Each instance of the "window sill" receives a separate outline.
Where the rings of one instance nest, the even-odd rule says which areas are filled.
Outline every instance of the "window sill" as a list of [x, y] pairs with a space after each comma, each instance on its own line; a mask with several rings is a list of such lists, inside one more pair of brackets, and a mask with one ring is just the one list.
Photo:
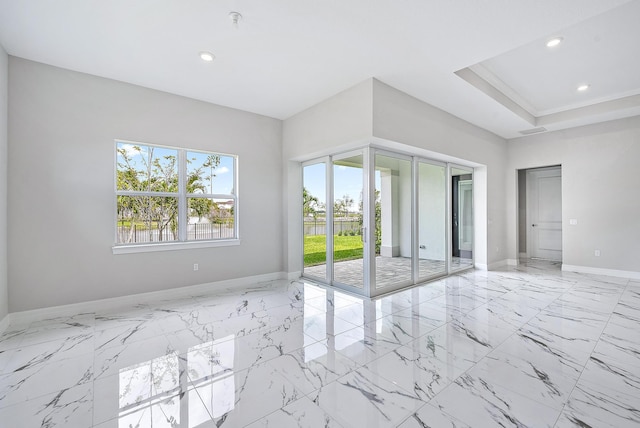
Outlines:
[[112, 247], [112, 251], [114, 255], [123, 254], [152, 252], [182, 250], [206, 248], [221, 247], [240, 245], [240, 239], [229, 239], [227, 240], [203, 241], [181, 242], [176, 242], [157, 244], [159, 243], [149, 244], [117, 245]]

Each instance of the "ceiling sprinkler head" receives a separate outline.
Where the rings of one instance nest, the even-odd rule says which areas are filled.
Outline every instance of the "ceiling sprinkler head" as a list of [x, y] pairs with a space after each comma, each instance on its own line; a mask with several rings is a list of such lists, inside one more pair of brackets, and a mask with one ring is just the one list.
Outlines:
[[237, 29], [239, 25], [239, 21], [242, 19], [242, 15], [238, 12], [232, 11], [229, 13], [229, 17], [231, 20], [232, 24], [235, 29]]

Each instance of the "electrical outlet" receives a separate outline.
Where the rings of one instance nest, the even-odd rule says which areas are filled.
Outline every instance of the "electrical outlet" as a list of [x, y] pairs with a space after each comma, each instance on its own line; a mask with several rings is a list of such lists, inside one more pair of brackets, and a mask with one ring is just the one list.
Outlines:
[[198, 271], [199, 267], [198, 264], [194, 264], [193, 266], [193, 270], [196, 271]]
[[594, 255], [597, 257], [599, 257], [601, 254], [600, 250], [596, 249], [594, 252]]

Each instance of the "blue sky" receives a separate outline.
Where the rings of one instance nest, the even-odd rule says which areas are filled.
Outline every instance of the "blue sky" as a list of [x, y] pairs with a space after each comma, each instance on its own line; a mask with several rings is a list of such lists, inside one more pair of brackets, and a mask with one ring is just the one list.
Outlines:
[[[210, 168], [203, 168], [204, 173], [203, 176], [205, 185], [208, 193], [227, 194], [231, 194], [233, 189], [233, 157], [220, 155], [220, 164], [212, 171], [215, 176], [211, 181], [206, 179], [210, 174]], [[187, 167], [187, 171], [188, 173], [203, 165], [207, 162], [207, 158], [210, 154], [195, 152], [187, 152], [187, 158], [190, 162]], [[211, 183], [213, 183], [213, 187], [211, 187]]]
[[[359, 204], [361, 195], [363, 179], [363, 169], [336, 165], [334, 168], [334, 198], [341, 199], [347, 194], [354, 202], [350, 209], [352, 211], [357, 211]], [[304, 185], [311, 194], [316, 197], [322, 203], [326, 203], [325, 187], [326, 173], [324, 162], [304, 167]], [[379, 188], [380, 184], [379, 173], [376, 172], [376, 187]]]

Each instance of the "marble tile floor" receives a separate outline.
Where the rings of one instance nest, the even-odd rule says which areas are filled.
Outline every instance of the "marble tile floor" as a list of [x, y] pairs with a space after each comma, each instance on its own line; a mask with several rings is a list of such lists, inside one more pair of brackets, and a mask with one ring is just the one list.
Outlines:
[[187, 296], [181, 299], [134, 302], [124, 307], [9, 326], [0, 338], [0, 426], [5, 427], [337, 427], [640, 427], [640, 281], [563, 272], [555, 263], [530, 262], [500, 271], [468, 271], [372, 301], [298, 281], [274, 281], [240, 289], [221, 289], [215, 294]]

